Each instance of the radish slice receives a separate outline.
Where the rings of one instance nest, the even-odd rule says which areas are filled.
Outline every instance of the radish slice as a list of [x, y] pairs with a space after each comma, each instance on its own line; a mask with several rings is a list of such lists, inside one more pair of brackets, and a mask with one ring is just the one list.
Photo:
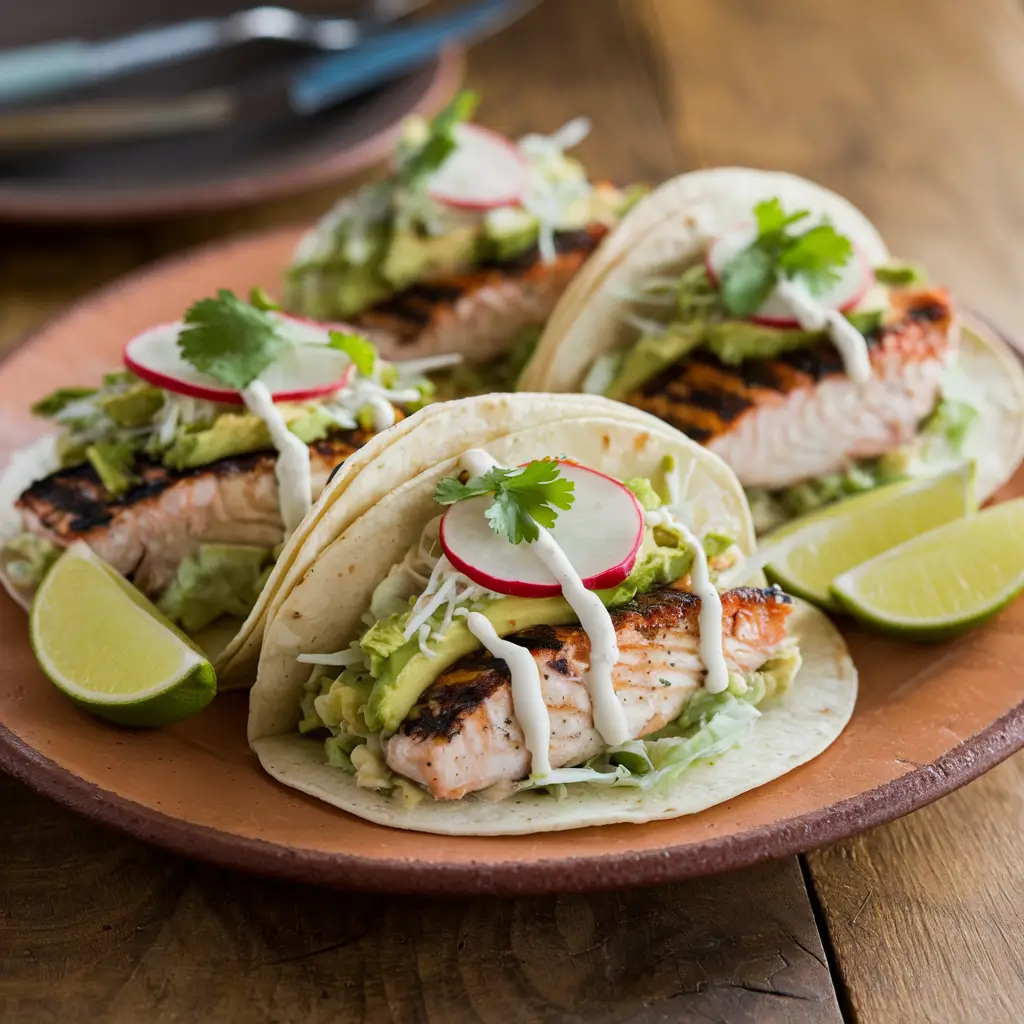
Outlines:
[[[854, 254], [844, 267], [839, 269], [839, 279], [824, 292], [814, 296], [815, 301], [825, 309], [846, 312], [857, 305], [873, 283], [873, 274], [866, 258], [854, 240]], [[706, 258], [706, 266], [712, 282], [717, 285], [720, 281], [722, 269], [756, 239], [756, 228], [751, 223], [743, 223], [716, 240], [709, 248]], [[799, 326], [789, 303], [773, 291], [759, 309], [748, 320], [764, 325], [787, 328]]]
[[[327, 347], [328, 327], [347, 329], [342, 325], [325, 325], [282, 315], [288, 330], [294, 334], [297, 343], [261, 375], [275, 402], [302, 401], [317, 398], [340, 390], [349, 384], [356, 369], [343, 351]], [[126, 368], [138, 377], [164, 390], [217, 403], [242, 405], [243, 401], [240, 393], [223, 385], [219, 380], [199, 371], [182, 357], [177, 342], [184, 325], [177, 322], [151, 328], [129, 341], [125, 347], [123, 357]]]
[[[560, 511], [551, 534], [589, 590], [614, 587], [626, 579], [634, 566], [644, 535], [645, 522], [642, 508], [627, 487], [611, 477], [575, 463], [561, 461], [561, 474], [575, 483], [575, 499], [570, 511]], [[555, 578], [525, 542], [515, 546], [493, 531], [484, 515], [493, 498], [488, 495], [457, 502], [448, 508], [440, 524], [440, 543], [453, 566], [480, 586], [507, 595], [537, 598], [561, 595], [561, 588]]]
[[527, 161], [512, 141], [499, 134], [476, 125], [461, 124], [456, 127], [454, 134], [457, 147], [429, 180], [427, 188], [431, 198], [446, 205], [469, 210], [482, 210], [520, 203], [526, 187], [528, 168]]

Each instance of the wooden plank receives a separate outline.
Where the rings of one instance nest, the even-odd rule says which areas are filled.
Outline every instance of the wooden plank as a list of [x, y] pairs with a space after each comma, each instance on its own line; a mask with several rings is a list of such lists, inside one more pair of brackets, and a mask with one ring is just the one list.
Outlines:
[[[796, 0], [646, 0], [639, 6], [652, 37], [663, 41], [661, 77], [670, 96], [676, 131], [702, 166], [735, 163], [786, 168], [820, 180], [852, 198], [875, 219], [897, 253], [920, 259], [959, 295], [1020, 334], [1024, 332], [1024, 263], [1018, 256], [1024, 231], [1024, 63], [1024, 7], [1000, 0], [962, 4], [952, 0], [862, 0], [858, 4]], [[1019, 756], [964, 791], [891, 826], [807, 859], [851, 1005], [860, 1024], [1017, 1020], [1024, 1004], [1024, 954], [1019, 863], [1024, 756]]]
[[649, 890], [600, 895], [519, 899], [440, 900], [343, 894], [260, 880], [193, 865], [79, 819], [8, 779], [0, 779], [4, 842], [0, 851], [0, 1013], [6, 1022], [88, 1021], [93, 1024], [202, 1020], [205, 1024], [224, 1022], [435, 1021], [441, 1024], [497, 1020], [643, 1024], [673, 1020], [826, 1024], [840, 1021], [824, 956], [795, 858], [736, 875]]
[[829, 0], [638, 0], [637, 9], [659, 47], [659, 77], [669, 97], [676, 133], [702, 167], [734, 163], [790, 170], [815, 178], [854, 200], [879, 224], [895, 253], [925, 261], [935, 278], [950, 283], [965, 303], [981, 309], [1018, 335], [1024, 337], [1024, 260], [1020, 260], [1020, 240], [1024, 235], [1024, 60], [1024, 6], [1009, 0], [858, 0], [854, 3]]
[[1019, 755], [962, 790], [898, 822], [810, 857], [809, 867], [824, 914], [848, 996], [859, 1024], [1020, 1021], [1024, 999], [1024, 901], [1021, 896], [1020, 837], [1024, 828], [1024, 756]]

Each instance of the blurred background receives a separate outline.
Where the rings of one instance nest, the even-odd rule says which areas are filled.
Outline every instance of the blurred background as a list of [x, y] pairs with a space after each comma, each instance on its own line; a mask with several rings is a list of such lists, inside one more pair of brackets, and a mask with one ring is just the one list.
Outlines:
[[[1024, 195], [1019, 172], [1024, 154], [1024, 50], [1021, 7], [1011, 2], [786, 0], [503, 0], [300, 0], [289, 8], [312, 18], [355, 19], [356, 37], [342, 35], [343, 52], [324, 53], [310, 41], [241, 41], [240, 0], [33, 0], [0, 23], [0, 342], [7, 346], [70, 301], [136, 266], [199, 243], [273, 224], [311, 220], [386, 158], [402, 116], [436, 110], [464, 80], [483, 95], [478, 120], [510, 135], [551, 130], [580, 113], [593, 118], [594, 130], [579, 152], [594, 177], [656, 181], [694, 166], [739, 163], [796, 170], [844, 192], [878, 222], [895, 252], [926, 260], [935, 274], [1012, 330], [1024, 330], [1017, 240], [1024, 225]], [[264, 11], [248, 28], [280, 33], [284, 14]], [[145, 63], [169, 44], [179, 58], [151, 68]], [[180, 39], [166, 33], [137, 38], [134, 33], [177, 24]], [[195, 55], [197, 40], [218, 38], [214, 51]], [[307, 110], [296, 110], [293, 93], [304, 81]]]

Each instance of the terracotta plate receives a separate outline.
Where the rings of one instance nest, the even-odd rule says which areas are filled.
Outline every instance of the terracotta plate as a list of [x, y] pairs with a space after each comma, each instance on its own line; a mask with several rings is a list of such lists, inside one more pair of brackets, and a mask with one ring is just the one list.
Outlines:
[[[93, 721], [64, 699], [37, 670], [26, 637], [24, 614], [5, 596], [0, 597], [0, 765], [43, 793], [107, 824], [194, 857], [265, 874], [347, 887], [426, 892], [526, 892], [624, 887], [715, 872], [815, 847], [899, 816], [965, 783], [1024, 745], [1024, 601], [986, 629], [954, 643], [932, 647], [901, 645], [850, 628], [847, 635], [862, 678], [859, 704], [844, 735], [820, 758], [761, 789], [697, 816], [643, 826], [614, 826], [532, 837], [461, 839], [397, 832], [354, 819], [275, 783], [262, 773], [244, 740], [245, 696], [226, 696], [190, 722], [158, 732], [126, 732]], [[58, 384], [89, 383], [117, 360], [123, 342], [138, 329], [178, 315], [185, 304], [219, 287], [273, 286], [295, 240], [295, 231], [279, 231], [207, 249], [136, 275], [85, 302], [40, 332], [0, 367], [0, 458], [41, 431], [25, 412], [28, 402]], [[1024, 494], [1024, 471], [1001, 495]]]
[[[413, 112], [433, 113], [455, 92], [463, 70], [459, 54], [450, 53], [409, 75], [310, 117], [263, 117], [257, 110], [220, 131], [84, 145], [55, 151], [0, 155], [0, 218], [13, 221], [80, 221], [150, 217], [206, 210], [285, 196], [351, 175], [390, 154], [401, 119]], [[0, 21], [0, 49], [36, 44], [56, 36], [101, 39], [189, 17], [223, 15], [241, 7], [233, 0], [138, 0], [130, 5], [117, 0], [39, 0], [21, 7], [18, 18]], [[181, 96], [283, 74], [311, 56], [311, 52], [288, 44], [250, 43], [76, 92], [77, 97], [97, 100], [129, 95], [138, 100]], [[359, 12], [363, 4], [301, 0], [293, 6], [323, 15]]]

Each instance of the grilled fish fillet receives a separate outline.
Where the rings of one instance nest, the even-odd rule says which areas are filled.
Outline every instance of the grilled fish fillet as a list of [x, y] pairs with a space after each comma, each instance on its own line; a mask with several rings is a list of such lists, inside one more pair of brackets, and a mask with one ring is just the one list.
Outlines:
[[[274, 547], [284, 539], [275, 474], [276, 453], [271, 451], [226, 458], [201, 468], [178, 472], [155, 462], [141, 461], [135, 468], [143, 482], [119, 498], [111, 500], [92, 466], [87, 463], [58, 471], [29, 487], [17, 501], [25, 530], [43, 536], [62, 547], [79, 540], [86, 541], [97, 554], [149, 596], [157, 597], [172, 582], [180, 564], [203, 544], [220, 543]], [[329, 438], [310, 445], [314, 493], [321, 491], [332, 469], [373, 436], [372, 432], [360, 429], [332, 434]]]
[[596, 223], [583, 230], [555, 234], [556, 259], [545, 264], [536, 247], [511, 260], [481, 265], [466, 273], [420, 282], [351, 319], [354, 325], [381, 346], [390, 359], [410, 359], [456, 352], [477, 363], [500, 357], [524, 328], [545, 323], [565, 289], [608, 230]]
[[[509, 670], [504, 661], [482, 652], [459, 660], [432, 685], [386, 745], [386, 760], [392, 770], [424, 786], [436, 799], [455, 799], [495, 784], [523, 779], [530, 773], [530, 757], [513, 708]], [[703, 681], [705, 670], [698, 651], [700, 599], [688, 592], [660, 587], [611, 612], [621, 656], [613, 673], [613, 685], [625, 711], [631, 738], [652, 734], [674, 720]], [[584, 681], [590, 650], [589, 637], [579, 625], [529, 628], [505, 638], [530, 650], [538, 666], [551, 722], [550, 752], [552, 767], [578, 764], [605, 748], [599, 733], [594, 729], [590, 697]], [[758, 670], [786, 640], [786, 620], [791, 610], [789, 599], [778, 590], [739, 588], [722, 594], [724, 648], [728, 667], [746, 674]]]
[[728, 366], [706, 351], [698, 353], [669, 368], [624, 399], [629, 403], [656, 415], [720, 455], [736, 473], [743, 485], [777, 489], [847, 468], [852, 460], [881, 456], [912, 441], [939, 398], [944, 360], [952, 344], [953, 309], [949, 294], [943, 289], [893, 291], [893, 313], [887, 323], [867, 337], [873, 373], [862, 389], [846, 376], [838, 351], [828, 342], [792, 351], [770, 360], [748, 360], [737, 366]]

